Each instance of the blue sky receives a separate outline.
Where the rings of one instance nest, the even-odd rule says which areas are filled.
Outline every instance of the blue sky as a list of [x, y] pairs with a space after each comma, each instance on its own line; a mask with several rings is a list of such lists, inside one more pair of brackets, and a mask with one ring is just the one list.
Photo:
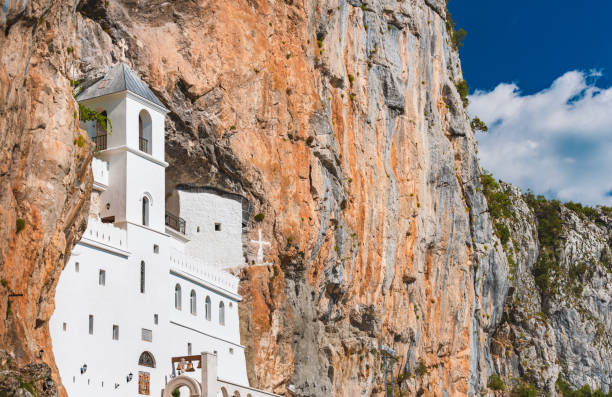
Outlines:
[[471, 91], [469, 113], [484, 120], [490, 127], [489, 134], [478, 134], [481, 164], [498, 178], [563, 201], [578, 201], [588, 204], [612, 205], [612, 0], [591, 0], [587, 2], [538, 0], [507, 2], [491, 0], [450, 0], [449, 8], [457, 25], [467, 30], [468, 34], [460, 51], [464, 74]]

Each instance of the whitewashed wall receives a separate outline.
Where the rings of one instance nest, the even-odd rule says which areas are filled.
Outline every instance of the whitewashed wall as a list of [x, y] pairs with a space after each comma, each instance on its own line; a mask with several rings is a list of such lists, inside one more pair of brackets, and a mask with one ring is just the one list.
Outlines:
[[[200, 258], [203, 262], [220, 268], [230, 268], [245, 264], [242, 252], [242, 204], [238, 201], [221, 197], [211, 193], [178, 190], [179, 202], [179, 216], [186, 220], [186, 236], [191, 240], [186, 245], [185, 252], [189, 255]], [[221, 231], [215, 231], [215, 223], [221, 224]]]

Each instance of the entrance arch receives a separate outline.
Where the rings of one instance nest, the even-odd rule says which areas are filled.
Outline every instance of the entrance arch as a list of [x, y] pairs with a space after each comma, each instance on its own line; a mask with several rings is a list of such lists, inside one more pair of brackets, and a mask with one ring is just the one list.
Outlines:
[[173, 397], [172, 393], [174, 390], [184, 386], [189, 389], [190, 397], [202, 397], [201, 387], [199, 383], [194, 379], [185, 375], [179, 375], [172, 380], [164, 387], [162, 397]]

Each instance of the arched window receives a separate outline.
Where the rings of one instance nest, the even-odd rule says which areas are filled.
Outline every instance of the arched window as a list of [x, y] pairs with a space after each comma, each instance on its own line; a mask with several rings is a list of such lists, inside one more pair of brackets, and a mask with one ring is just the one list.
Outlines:
[[205, 300], [205, 316], [206, 320], [211, 321], [211, 300], [209, 296], [207, 296]]
[[153, 368], [157, 367], [156, 366], [156, 364], [154, 356], [150, 352], [146, 351], [140, 355], [138, 362], [138, 365]]
[[142, 201], [142, 223], [145, 227], [149, 225], [149, 198], [145, 196], [143, 196]]
[[219, 304], [219, 321], [220, 325], [224, 326], [225, 324], [225, 315], [224, 304], [222, 300]]
[[178, 284], [176, 284], [175, 289], [175, 307], [177, 310], [181, 310], [181, 286]]
[[191, 290], [190, 297], [190, 311], [192, 315], [196, 315], [197, 313], [196, 294], [195, 290]]
[[140, 272], [140, 292], [143, 293], [145, 292], [145, 262], [143, 261], [141, 261]]
[[150, 115], [147, 111], [143, 109], [139, 115], [139, 150], [146, 153], [151, 154], [152, 142], [152, 123]]

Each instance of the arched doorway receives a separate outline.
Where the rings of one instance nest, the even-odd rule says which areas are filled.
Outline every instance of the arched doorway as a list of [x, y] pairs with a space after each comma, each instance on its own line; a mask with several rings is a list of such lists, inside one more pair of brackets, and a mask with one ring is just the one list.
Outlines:
[[162, 397], [173, 397], [172, 394], [173, 391], [182, 387], [187, 387], [189, 390], [189, 397], [201, 397], [202, 395], [201, 388], [200, 384], [196, 380], [185, 375], [179, 375], [172, 380], [167, 384], [163, 390]]

